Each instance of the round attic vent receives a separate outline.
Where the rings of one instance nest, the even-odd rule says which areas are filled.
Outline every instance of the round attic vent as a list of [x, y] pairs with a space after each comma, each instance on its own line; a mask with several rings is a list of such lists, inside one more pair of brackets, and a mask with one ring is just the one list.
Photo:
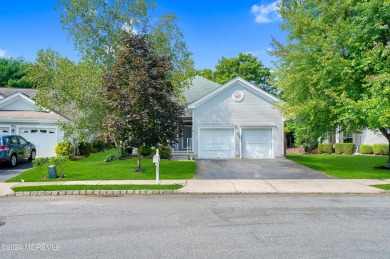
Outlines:
[[238, 102], [242, 101], [244, 97], [244, 93], [242, 91], [238, 90], [236, 91], [234, 91], [232, 95], [233, 100], [237, 102]]

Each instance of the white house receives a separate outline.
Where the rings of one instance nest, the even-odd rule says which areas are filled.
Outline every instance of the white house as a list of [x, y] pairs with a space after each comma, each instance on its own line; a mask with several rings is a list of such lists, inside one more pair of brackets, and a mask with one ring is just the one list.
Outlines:
[[336, 133], [334, 137], [331, 137], [330, 142], [335, 143], [355, 143], [357, 147], [358, 147], [363, 144], [371, 144], [369, 145], [378, 144], [388, 144], [388, 140], [379, 132], [374, 132], [370, 130], [366, 129], [365, 129], [360, 133], [346, 134], [342, 132], [338, 133]]
[[185, 120], [186, 127], [183, 136], [175, 148], [175, 152], [190, 151], [194, 158], [203, 159], [233, 159], [237, 158], [246, 159], [283, 157], [284, 153], [284, 141], [283, 118], [274, 105], [279, 99], [243, 79], [238, 77], [223, 85], [210, 81], [202, 77], [197, 76], [193, 79], [191, 87], [185, 93], [188, 105]]
[[52, 111], [38, 111], [33, 98], [36, 93], [36, 89], [8, 88], [0, 88], [0, 134], [15, 134], [23, 136], [26, 140], [35, 144], [37, 148], [37, 156], [55, 156], [54, 149], [57, 143], [63, 141], [63, 133], [58, 124], [59, 121], [67, 121], [66, 118]]

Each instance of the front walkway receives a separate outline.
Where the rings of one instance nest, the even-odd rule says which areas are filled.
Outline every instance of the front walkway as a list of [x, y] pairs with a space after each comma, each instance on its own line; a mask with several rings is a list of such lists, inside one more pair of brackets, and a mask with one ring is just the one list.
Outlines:
[[[177, 191], [165, 192], [152, 192], [140, 191], [128, 192], [125, 194], [149, 194], [154, 193], [159, 194], [166, 193], [189, 194], [224, 194], [228, 193], [235, 194], [243, 193], [250, 194], [263, 194], [267, 193], [276, 194], [321, 194], [325, 193], [330, 194], [371, 194], [390, 193], [387, 191], [372, 187], [369, 185], [382, 184], [390, 184], [390, 179], [385, 180], [367, 179], [289, 179], [285, 180], [281, 179], [275, 180], [236, 180], [163, 180], [160, 184], [181, 184], [185, 186]], [[118, 184], [155, 184], [155, 181], [140, 181], [130, 180], [122, 181], [116, 180], [114, 181], [74, 181], [52, 182], [35, 182], [13, 183], [0, 183], [0, 196], [5, 196], [16, 195], [10, 188], [17, 186], [58, 185], [78, 185], [82, 184], [93, 185]], [[73, 194], [81, 194], [81, 192], [74, 191], [74, 192], [66, 192], [66, 195]], [[58, 195], [58, 192], [47, 194], [43, 191], [41, 195]], [[124, 194], [122, 193], [115, 193], [106, 191], [103, 195], [116, 194]], [[92, 194], [85, 192], [83, 194]], [[22, 195], [24, 193], [17, 193]]]

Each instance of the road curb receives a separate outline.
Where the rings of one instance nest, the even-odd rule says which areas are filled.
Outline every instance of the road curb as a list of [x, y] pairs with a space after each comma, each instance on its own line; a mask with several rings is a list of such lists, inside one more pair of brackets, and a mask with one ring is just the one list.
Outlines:
[[178, 190], [69, 190], [67, 191], [42, 191], [20, 192], [15, 192], [4, 195], [3, 197], [7, 197], [38, 196], [64, 196], [83, 195], [94, 196], [92, 195], [101, 196], [115, 196], [138, 195], [149, 195], [172, 194], [178, 194]]
[[321, 194], [333, 194], [337, 195], [341, 194], [358, 195], [371, 195], [386, 194], [390, 195], [390, 191], [386, 191], [384, 190], [376, 193], [356, 192], [181, 192], [177, 190], [74, 190], [70, 191], [42, 191], [20, 192], [15, 192], [4, 195], [1, 197], [14, 197], [37, 196], [98, 196], [115, 197], [135, 195], [164, 195], [169, 194], [192, 195], [271, 195], [289, 194], [287, 195], [296, 194], [302, 195]]

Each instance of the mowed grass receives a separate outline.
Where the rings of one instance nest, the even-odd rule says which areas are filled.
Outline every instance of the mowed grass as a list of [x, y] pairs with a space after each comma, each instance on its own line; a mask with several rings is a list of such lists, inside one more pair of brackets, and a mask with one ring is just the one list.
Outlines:
[[[91, 180], [151, 180], [155, 179], [155, 166], [150, 158], [142, 158], [141, 163], [141, 167], [146, 170], [143, 172], [133, 172], [137, 164], [137, 158], [135, 157], [125, 160], [120, 160], [109, 162], [103, 162], [108, 155], [115, 155], [117, 151], [113, 150], [92, 154], [90, 156], [77, 161], [65, 161], [65, 178], [48, 179], [43, 176], [47, 176], [47, 167], [43, 170], [39, 167], [28, 170], [6, 181], [7, 182], [19, 182], [23, 180], [27, 182], [76, 181]], [[195, 171], [195, 161], [160, 160], [160, 180], [171, 180], [188, 179], [193, 178]]]
[[39, 191], [56, 191], [79, 190], [176, 190], [182, 188], [183, 186], [179, 184], [165, 185], [133, 185], [128, 185], [55, 185], [33, 186], [25, 186], [15, 187], [11, 189], [16, 192]]
[[390, 192], [390, 184], [382, 184], [378, 185], [371, 185], [374, 187], [379, 188], [385, 190], [389, 190]]
[[344, 179], [390, 179], [390, 170], [377, 169], [374, 167], [382, 166], [386, 164], [388, 157], [384, 156], [374, 156], [352, 155], [297, 155], [287, 155], [287, 158], [300, 164], [334, 177]]

